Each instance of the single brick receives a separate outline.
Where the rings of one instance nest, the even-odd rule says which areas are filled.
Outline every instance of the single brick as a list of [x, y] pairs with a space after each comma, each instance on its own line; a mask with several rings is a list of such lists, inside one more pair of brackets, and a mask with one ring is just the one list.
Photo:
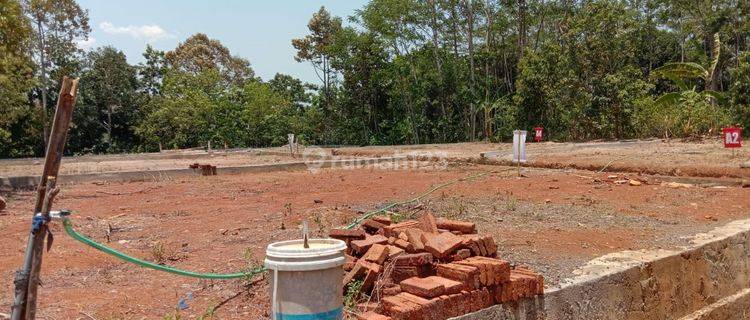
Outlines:
[[470, 222], [466, 222], [441, 218], [436, 220], [436, 224], [438, 228], [453, 231], [458, 231], [464, 234], [472, 234], [476, 233], [476, 228], [475, 224]]
[[463, 290], [464, 286], [461, 282], [456, 281], [449, 279], [437, 276], [431, 276], [427, 278], [433, 281], [442, 285], [445, 289], [445, 295], [459, 293]]
[[393, 284], [395, 285], [384, 287], [380, 292], [382, 296], [391, 296], [396, 295], [402, 292], [400, 285], [397, 285]]
[[365, 276], [362, 283], [361, 292], [369, 292], [373, 287], [378, 278], [380, 271], [380, 266], [376, 264], [371, 264], [372, 266], [367, 268]]
[[401, 234], [405, 234], [407, 238], [406, 240], [410, 243], [415, 251], [420, 252], [418, 251], [423, 251], [425, 248], [423, 243], [421, 239], [422, 237], [423, 231], [419, 229], [411, 229], [411, 228], [406, 230]]
[[402, 222], [386, 226], [383, 228], [385, 236], [389, 237], [394, 236], [392, 237], [397, 237], [399, 233], [407, 229], [412, 228], [419, 228], [420, 222], [413, 220], [407, 220]]
[[386, 225], [372, 219], [367, 219], [362, 222], [362, 227], [369, 233], [373, 234], [377, 233], [385, 227]]
[[386, 316], [370, 311], [364, 313], [363, 314], [357, 315], [357, 319], [360, 320], [390, 320], [393, 318]]
[[388, 246], [381, 244], [373, 244], [368, 250], [362, 258], [366, 261], [372, 262], [377, 264], [382, 265], [388, 256], [389, 252], [388, 250]]
[[394, 319], [402, 320], [406, 320], [413, 319], [412, 317], [417, 316], [419, 311], [421, 310], [422, 306], [406, 299], [400, 294], [396, 294], [398, 295], [383, 297], [381, 300], [381, 304], [385, 313], [392, 317]]
[[374, 235], [372, 236], [368, 236], [362, 240], [355, 240], [350, 243], [352, 248], [356, 253], [361, 255], [367, 252], [368, 249], [374, 244], [383, 244], [387, 243], [388, 239], [381, 235]]
[[351, 271], [355, 264], [356, 264], [357, 258], [351, 256], [347, 254], [345, 254], [345, 262], [343, 267], [345, 271]]
[[425, 250], [432, 254], [436, 257], [440, 259], [444, 259], [449, 257], [455, 250], [459, 248], [462, 244], [463, 239], [461, 237], [448, 233], [436, 234], [438, 235], [422, 233], [426, 235], [424, 244]]
[[398, 294], [405, 300], [413, 303], [419, 305], [418, 311], [413, 315], [414, 320], [415, 319], [427, 320], [436, 319], [436, 317], [432, 317], [437, 310], [435, 310], [437, 305], [433, 300], [430, 300], [405, 292]]
[[431, 213], [427, 212], [420, 217], [419, 221], [422, 225], [420, 227], [422, 231], [429, 233], [438, 233], [438, 229], [436, 219]]
[[394, 265], [393, 269], [391, 273], [391, 277], [394, 282], [400, 282], [406, 279], [420, 276], [420, 266], [398, 265]]
[[344, 277], [343, 284], [346, 285], [353, 280], [357, 279], [361, 279], [365, 278], [368, 274], [373, 273], [378, 274], [381, 270], [381, 266], [364, 260], [360, 258], [355, 265], [349, 273]]
[[421, 297], [430, 299], [445, 294], [445, 286], [442, 284], [429, 278], [423, 278], [414, 277], [401, 281], [400, 285], [402, 290], [402, 291], [416, 295]]
[[497, 252], [498, 249], [493, 237], [492, 236], [488, 236], [484, 238], [485, 247], [487, 251], [487, 256], [495, 256]]
[[411, 253], [415, 252], [414, 248], [411, 243], [410, 243], [406, 240], [398, 238], [393, 244], [394, 245], [408, 252], [412, 252]]
[[377, 215], [375, 217], [374, 215], [371, 219], [380, 223], [387, 226], [388, 224], [389, 226], [392, 222], [391, 218], [387, 216]]
[[357, 240], [365, 238], [365, 231], [361, 229], [331, 229], [329, 232], [329, 237], [337, 239], [346, 241], [347, 240]]
[[402, 254], [404, 254], [405, 251], [402, 249], [394, 245], [387, 245], [388, 249], [388, 260], [392, 260], [396, 257]]

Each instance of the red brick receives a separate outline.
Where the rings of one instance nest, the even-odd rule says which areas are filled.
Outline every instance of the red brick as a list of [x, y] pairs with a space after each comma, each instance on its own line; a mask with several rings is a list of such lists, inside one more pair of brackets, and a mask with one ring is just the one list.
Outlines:
[[393, 318], [386, 316], [370, 311], [367, 312], [363, 313], [364, 314], [357, 315], [357, 319], [360, 320], [390, 320]]
[[355, 240], [350, 243], [353, 250], [357, 253], [361, 255], [367, 252], [368, 249], [374, 244], [383, 244], [387, 243], [388, 239], [381, 235], [374, 235], [372, 236], [368, 236], [362, 240]]
[[389, 253], [387, 245], [377, 244], [373, 244], [362, 258], [364, 260], [382, 265], [388, 256]]
[[459, 249], [461, 250], [457, 250], [453, 257], [452, 256], [453, 261], [458, 261], [466, 259], [470, 257], [471, 257], [471, 253], [470, 249]]
[[441, 218], [436, 220], [437, 228], [453, 231], [458, 231], [464, 234], [472, 234], [476, 233], [476, 228], [475, 224], [470, 222], [466, 222]]
[[347, 240], [356, 240], [365, 238], [365, 231], [361, 229], [331, 229], [329, 232], [329, 237], [346, 241]]
[[355, 264], [351, 271], [350, 271], [344, 276], [342, 285], [345, 287], [353, 280], [363, 278], [367, 271], [366, 267], [359, 263], [358, 263], [356, 264]]
[[464, 287], [463, 283], [449, 279], [437, 276], [432, 276], [427, 278], [437, 283], [442, 284], [445, 289], [445, 294], [451, 294], [460, 293]]
[[371, 301], [366, 302], [358, 303], [356, 309], [361, 313], [374, 312], [378, 312], [381, 307], [377, 302]]
[[460, 282], [464, 285], [464, 288], [470, 290], [481, 286], [479, 269], [475, 267], [462, 265], [454, 263], [449, 263], [447, 264], [442, 264], [437, 266], [437, 275], [441, 277]]
[[345, 254], [345, 263], [343, 267], [345, 271], [351, 271], [355, 264], [356, 264], [357, 258], [351, 256], [347, 254]]
[[378, 278], [380, 271], [380, 266], [376, 264], [372, 264], [372, 267], [367, 268], [367, 269], [363, 282], [362, 286], [360, 290], [364, 292], [369, 292], [373, 287]]
[[412, 228], [417, 228], [421, 225], [418, 221], [412, 220], [408, 220], [398, 223], [389, 225], [384, 228], [384, 235], [388, 237], [397, 237], [399, 233], [407, 229]]
[[442, 311], [438, 309], [438, 304], [436, 299], [427, 299], [405, 292], [398, 294], [405, 300], [411, 302], [420, 306], [417, 313], [414, 315], [414, 319], [430, 320], [435, 319], [439, 319], [436, 313]]
[[497, 252], [498, 249], [493, 237], [489, 236], [488, 236], [484, 238], [485, 247], [487, 250], [487, 256], [495, 256]]
[[426, 242], [425, 240], [424, 244], [425, 250], [432, 254], [436, 257], [440, 259], [444, 259], [449, 257], [455, 250], [459, 248], [462, 244], [463, 239], [461, 237], [448, 233], [436, 234], [438, 235], [428, 234], [424, 233]]
[[511, 272], [528, 276], [534, 279], [530, 281], [532, 284], [532, 290], [534, 294], [543, 294], [544, 290], [544, 280], [543, 276], [526, 268], [518, 267], [511, 271]]
[[480, 261], [491, 264], [493, 267], [492, 271], [494, 275], [494, 283], [498, 284], [504, 282], [508, 281], [510, 277], [510, 264], [506, 261], [500, 259], [484, 257], [472, 257], [468, 260]]
[[423, 232], [422, 230], [418, 229], [406, 229], [403, 234], [405, 234], [407, 238], [406, 240], [411, 244], [414, 250], [415, 251], [419, 252], [420, 251], [424, 251], [425, 249], [424, 245], [421, 239]]
[[507, 281], [510, 275], [510, 266], [507, 262], [493, 258], [483, 257], [469, 257], [471, 258], [456, 262], [457, 264], [474, 266], [480, 270], [480, 282], [485, 286], [489, 286]]
[[391, 277], [394, 282], [400, 282], [406, 279], [420, 276], [420, 266], [398, 265], [394, 265], [393, 269], [391, 273]]
[[396, 295], [402, 292], [400, 285], [394, 285], [383, 288], [381, 291], [381, 295], [384, 296], [391, 296]]
[[416, 266], [421, 266], [427, 264], [431, 264], [433, 261], [433, 256], [428, 253], [419, 253], [415, 254], [403, 254], [396, 258], [393, 262], [397, 265]]
[[429, 233], [438, 233], [438, 229], [437, 224], [435, 217], [431, 213], [427, 212], [420, 217], [419, 221], [422, 225], [420, 227], [422, 231]]
[[414, 277], [401, 281], [400, 285], [402, 290], [402, 291], [416, 295], [425, 298], [429, 299], [445, 294], [445, 286], [440, 283], [429, 278], [423, 278]]
[[374, 272], [376, 274], [380, 273], [381, 267], [380, 265], [365, 261], [363, 259], [359, 259], [355, 265], [350, 272], [346, 274], [343, 280], [343, 285], [345, 286], [353, 280], [358, 279], [362, 279]]
[[387, 245], [389, 254], [388, 259], [388, 260], [392, 260], [396, 257], [402, 254], [404, 254], [405, 251], [402, 249], [396, 246], [392, 245]]
[[394, 243], [392, 244], [408, 252], [412, 252], [411, 253], [415, 252], [414, 248], [411, 243], [406, 240], [402, 239], [398, 238], [400, 239], [396, 239]]
[[391, 218], [387, 216], [373, 216], [371, 219], [380, 223], [387, 226], [388, 224], [389, 226], [392, 222]]
[[379, 233], [386, 225], [372, 219], [367, 219], [362, 222], [362, 228], [366, 231], [371, 234]]
[[393, 319], [398, 320], [406, 320], [415, 319], [412, 317], [418, 316], [419, 310], [421, 312], [422, 306], [406, 299], [400, 294], [402, 293], [392, 296], [388, 296], [381, 299], [381, 303], [384, 310], [386, 314], [390, 315]]

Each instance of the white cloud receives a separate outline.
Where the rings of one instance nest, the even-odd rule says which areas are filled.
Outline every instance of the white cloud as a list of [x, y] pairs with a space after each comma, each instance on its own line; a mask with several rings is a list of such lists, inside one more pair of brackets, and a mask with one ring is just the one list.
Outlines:
[[137, 26], [131, 25], [124, 27], [115, 27], [112, 23], [105, 21], [98, 26], [107, 34], [122, 34], [130, 36], [137, 39], [145, 39], [149, 42], [153, 42], [165, 38], [170, 37], [169, 33], [158, 25], [145, 25]]
[[83, 50], [87, 50], [91, 48], [97, 40], [93, 37], [90, 36], [86, 39], [81, 39], [75, 40], [77, 47]]

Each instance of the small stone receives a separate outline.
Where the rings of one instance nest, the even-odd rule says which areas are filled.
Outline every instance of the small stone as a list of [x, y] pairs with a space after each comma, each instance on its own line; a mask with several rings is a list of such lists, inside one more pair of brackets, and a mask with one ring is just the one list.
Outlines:
[[632, 186], [641, 186], [642, 184], [643, 183], [637, 180], [630, 179], [628, 182], [629, 185]]
[[3, 211], [5, 209], [6, 205], [6, 200], [2, 197], [0, 197], [0, 211]]

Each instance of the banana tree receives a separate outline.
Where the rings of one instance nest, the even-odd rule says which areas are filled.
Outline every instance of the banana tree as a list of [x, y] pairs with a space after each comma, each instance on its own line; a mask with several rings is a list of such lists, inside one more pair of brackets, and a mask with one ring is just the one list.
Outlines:
[[[705, 68], [697, 63], [687, 62], [680, 62], [668, 63], [661, 67], [653, 70], [651, 77], [656, 78], [660, 78], [669, 80], [675, 84], [679, 91], [664, 94], [655, 100], [655, 106], [677, 111], [677, 114], [683, 114], [687, 112], [682, 122], [682, 130], [684, 135], [690, 135], [693, 131], [693, 124], [696, 120], [692, 110], [697, 96], [711, 107], [714, 120], [714, 122], [708, 132], [714, 132], [719, 121], [718, 104], [723, 103], [725, 97], [719, 92], [712, 90], [714, 82], [714, 74], [719, 61], [721, 44], [718, 32], [714, 37], [714, 47], [712, 51], [712, 60], [709, 67]], [[703, 80], [704, 85], [703, 90], [698, 91], [696, 80]], [[669, 123], [675, 123], [674, 119], [664, 119]]]

